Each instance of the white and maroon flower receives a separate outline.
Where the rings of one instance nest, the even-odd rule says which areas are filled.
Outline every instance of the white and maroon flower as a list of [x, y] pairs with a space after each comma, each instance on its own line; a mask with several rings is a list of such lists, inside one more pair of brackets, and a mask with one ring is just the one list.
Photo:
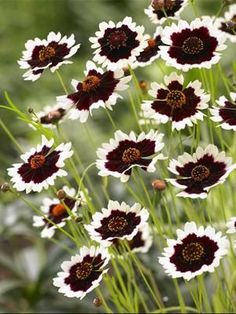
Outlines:
[[142, 208], [140, 204], [136, 203], [131, 207], [124, 202], [120, 203], [116, 201], [111, 201], [111, 199], [108, 203], [108, 208], [103, 208], [101, 213], [96, 213], [93, 215], [91, 224], [85, 226], [85, 228], [88, 232], [91, 238], [96, 241], [103, 244], [105, 246], [111, 246], [113, 239], [123, 239], [132, 240], [139, 230], [146, 223], [149, 216], [148, 211], [144, 208]]
[[147, 40], [148, 46], [136, 57], [136, 61], [134, 63], [132, 67], [134, 68], [137, 66], [144, 67], [151, 64], [154, 61], [160, 57], [160, 50], [159, 46], [162, 44], [161, 37], [162, 28], [161, 27], [157, 27], [156, 31], [152, 38], [148, 35], [149, 38]]
[[221, 56], [220, 52], [226, 48], [225, 41], [225, 36], [216, 27], [210, 17], [204, 17], [201, 19], [197, 18], [189, 24], [185, 21], [181, 20], [177, 25], [173, 24], [164, 28], [162, 35], [162, 41], [164, 45], [160, 47], [161, 57], [166, 61], [167, 65], [172, 66], [183, 71], [187, 71], [192, 68], [209, 68], [214, 64], [218, 63]]
[[50, 238], [54, 235], [57, 228], [61, 228], [65, 226], [67, 220], [71, 220], [73, 216], [73, 218], [77, 218], [78, 216], [77, 212], [77, 208], [84, 205], [84, 196], [82, 192], [77, 196], [74, 188], [69, 189], [68, 187], [64, 186], [62, 190], [65, 192], [65, 196], [61, 201], [57, 198], [51, 199], [46, 197], [43, 201], [43, 205], [41, 206], [42, 216], [33, 216], [33, 227], [43, 227], [43, 230], [41, 232], [41, 238]]
[[72, 84], [75, 90], [75, 92], [71, 94], [57, 97], [58, 104], [68, 111], [68, 118], [73, 120], [79, 118], [81, 122], [86, 122], [87, 118], [88, 120], [89, 113], [92, 114], [92, 110], [100, 107], [107, 108], [112, 110], [112, 106], [116, 104], [118, 98], [123, 98], [117, 92], [127, 89], [129, 85], [125, 85], [131, 80], [131, 76], [123, 77], [124, 73], [121, 69], [114, 72], [110, 70], [106, 71], [100, 68], [97, 68], [94, 62], [88, 61], [86, 66], [85, 77], [83, 81], [72, 80]]
[[227, 233], [234, 234], [232, 233], [236, 233], [236, 217], [231, 217], [229, 221], [228, 221], [226, 225], [228, 229], [227, 228]]
[[63, 293], [66, 297], [83, 299], [86, 294], [90, 292], [98, 286], [101, 281], [103, 276], [109, 269], [104, 269], [108, 263], [110, 259], [108, 252], [105, 248], [101, 247], [97, 247], [97, 248], [93, 246], [89, 248], [84, 246], [80, 248], [80, 251], [78, 255], [72, 256], [70, 261], [66, 261], [62, 263], [61, 267], [63, 271], [58, 273], [56, 278], [53, 279], [53, 285], [59, 288], [58, 292]]
[[75, 41], [73, 33], [70, 37], [66, 36], [62, 37], [60, 32], [56, 33], [50, 32], [47, 37], [47, 39], [42, 39], [36, 38], [33, 40], [28, 40], [25, 45], [26, 50], [23, 53], [22, 58], [18, 62], [18, 63], [22, 69], [29, 69], [23, 76], [25, 80], [30, 80], [34, 81], [38, 79], [46, 68], [50, 68], [53, 73], [56, 70], [63, 64], [68, 64], [73, 62], [67, 60], [76, 53], [80, 46], [80, 44], [75, 45]]
[[152, 0], [152, 2], [147, 9], [144, 10], [145, 14], [150, 18], [151, 22], [157, 24], [161, 24], [165, 22], [170, 19], [174, 19], [179, 18], [180, 13], [181, 13], [187, 4], [189, 0]]
[[20, 156], [24, 163], [19, 163], [13, 164], [13, 167], [8, 169], [8, 173], [13, 183], [13, 187], [18, 191], [26, 191], [26, 193], [30, 193], [32, 191], [37, 192], [41, 192], [42, 189], [47, 189], [51, 185], [53, 185], [56, 178], [59, 177], [66, 176], [67, 172], [63, 169], [65, 160], [71, 157], [73, 153], [71, 150], [71, 143], [64, 144], [63, 143], [53, 149], [54, 139], [47, 140], [46, 137], [42, 136], [42, 143], [37, 146], [37, 148], [33, 148], [28, 152]]
[[100, 170], [98, 175], [105, 176], [109, 175], [120, 178], [121, 182], [127, 182], [130, 176], [133, 167], [139, 167], [148, 172], [153, 172], [156, 170], [155, 165], [158, 159], [164, 159], [163, 154], [157, 154], [164, 146], [162, 139], [164, 135], [153, 130], [146, 134], [143, 132], [137, 137], [133, 131], [128, 135], [119, 130], [115, 132], [114, 139], [111, 139], [109, 143], [102, 144], [102, 148], [97, 149], [97, 155], [99, 159], [97, 161], [97, 168]]
[[144, 31], [144, 26], [136, 26], [136, 23], [133, 22], [131, 17], [126, 17], [124, 20], [116, 24], [111, 21], [107, 22], [109, 23], [103, 22], [99, 24], [99, 31], [95, 33], [97, 37], [92, 37], [89, 39], [92, 43], [92, 48], [96, 49], [94, 53], [95, 55], [93, 59], [96, 62], [107, 68], [112, 70], [121, 69], [133, 64], [137, 57], [143, 49], [147, 47], [147, 36], [143, 35]]
[[226, 157], [224, 150], [220, 153], [215, 145], [210, 144], [205, 149], [198, 147], [196, 151], [193, 155], [186, 153], [178, 157], [178, 160], [173, 160], [171, 161], [168, 169], [174, 174], [178, 176], [177, 179], [166, 179], [175, 186], [183, 190], [176, 196], [195, 198], [206, 198], [208, 193], [209, 189], [219, 184], [223, 183], [230, 173], [231, 171], [235, 169], [235, 165], [236, 164], [232, 165], [232, 157]]
[[187, 222], [184, 227], [184, 230], [177, 229], [177, 240], [167, 239], [168, 247], [164, 249], [163, 257], [158, 258], [166, 273], [173, 278], [182, 278], [189, 280], [205, 272], [214, 272], [215, 268], [219, 266], [221, 258], [228, 253], [229, 242], [221, 232], [216, 233], [215, 229], [209, 226], [205, 230], [203, 226], [198, 228], [194, 222]]
[[236, 4], [232, 4], [234, 5], [229, 6], [229, 10], [225, 12], [224, 17], [220, 17], [216, 19], [215, 23], [219, 30], [222, 31], [225, 36], [233, 43], [235, 43], [236, 41]]
[[203, 89], [201, 89], [201, 83], [197, 80], [191, 82], [184, 88], [184, 79], [183, 75], [178, 75], [174, 72], [167, 76], [164, 77], [165, 85], [152, 82], [149, 94], [156, 99], [150, 101], [146, 101], [142, 104], [142, 108], [145, 118], [154, 119], [160, 123], [165, 123], [172, 120], [172, 129], [180, 130], [188, 126], [193, 126], [193, 123], [197, 123], [197, 120], [203, 120], [204, 114], [200, 111], [208, 107], [207, 103], [210, 99], [210, 95], [205, 94]]
[[216, 103], [220, 106], [218, 107], [213, 107], [213, 109], [209, 109], [212, 115], [211, 119], [215, 122], [221, 122], [220, 126], [224, 129], [227, 130], [232, 130], [236, 131], [236, 93], [230, 93], [231, 99], [233, 100], [229, 100], [225, 97], [223, 96], [222, 95]]

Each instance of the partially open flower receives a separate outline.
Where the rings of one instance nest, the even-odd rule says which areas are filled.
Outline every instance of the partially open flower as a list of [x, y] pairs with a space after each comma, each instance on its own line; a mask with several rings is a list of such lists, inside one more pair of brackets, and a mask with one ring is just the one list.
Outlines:
[[222, 31], [225, 36], [233, 43], [235, 43], [236, 41], [236, 4], [234, 4], [230, 6], [228, 11], [226, 11], [223, 18], [221, 17], [217, 18], [215, 22], [216, 25], [220, 31]]
[[59, 288], [59, 292], [64, 294], [66, 297], [83, 299], [86, 295], [94, 289], [99, 286], [103, 276], [109, 269], [104, 269], [108, 263], [110, 259], [108, 252], [105, 248], [101, 247], [97, 247], [97, 248], [93, 246], [89, 248], [84, 246], [80, 250], [79, 254], [71, 257], [71, 261], [66, 261], [62, 263], [61, 267], [63, 271], [58, 273], [56, 278], [53, 279], [53, 285]]
[[151, 84], [151, 89], [148, 94], [156, 98], [153, 100], [143, 101], [142, 108], [145, 118], [157, 120], [160, 123], [166, 123], [170, 120], [172, 123], [172, 129], [180, 130], [188, 126], [193, 126], [193, 123], [197, 123], [197, 120], [203, 120], [204, 114], [200, 111], [208, 107], [208, 102], [210, 99], [210, 95], [204, 93], [204, 91], [201, 87], [201, 83], [197, 80], [191, 82], [184, 88], [184, 79], [183, 75], [178, 75], [174, 72], [167, 76], [164, 77], [165, 85], [156, 83], [155, 82]]
[[215, 229], [209, 226], [205, 230], [203, 226], [198, 228], [194, 222], [187, 222], [184, 227], [184, 230], [177, 229], [177, 240], [167, 240], [168, 247], [164, 249], [164, 257], [160, 257], [159, 261], [165, 270], [166, 273], [173, 278], [182, 278], [189, 280], [205, 272], [214, 272], [215, 268], [219, 266], [221, 258], [228, 253], [229, 242], [221, 232], [216, 233]]
[[96, 213], [93, 215], [91, 224], [85, 225], [85, 229], [88, 231], [91, 238], [105, 246], [110, 246], [114, 239], [123, 239], [132, 240], [139, 230], [146, 222], [149, 216], [148, 212], [145, 208], [141, 208], [140, 204], [136, 203], [131, 207], [124, 202], [121, 203], [121, 204], [116, 201], [112, 201], [110, 200], [108, 204], [108, 208], [103, 208], [101, 213]]
[[210, 189], [215, 186], [223, 183], [230, 173], [231, 171], [235, 169], [235, 165], [236, 164], [232, 165], [232, 157], [225, 157], [225, 151], [219, 152], [217, 146], [210, 144], [205, 149], [198, 147], [195, 153], [191, 156], [190, 154], [186, 153], [178, 157], [178, 160], [173, 160], [171, 161], [168, 169], [177, 176], [177, 179], [166, 179], [175, 186], [183, 190], [183, 191], [176, 195], [178, 196], [194, 198], [206, 198], [209, 190]]
[[211, 119], [215, 122], [220, 122], [221, 129], [222, 128], [226, 130], [231, 130], [236, 131], [236, 93], [230, 93], [231, 99], [233, 100], [229, 100], [225, 97], [223, 96], [222, 95], [216, 103], [220, 106], [218, 107], [213, 107], [213, 109], [209, 109], [212, 115]]
[[61, 168], [65, 167], [64, 166], [64, 161], [72, 156], [73, 152], [71, 149], [71, 143], [64, 144], [64, 142], [55, 148], [53, 148], [54, 139], [47, 140], [45, 136], [42, 136], [42, 143], [38, 145], [36, 149], [34, 147], [28, 152], [22, 155], [21, 154], [21, 159], [25, 162], [21, 163], [13, 164], [13, 167], [8, 169], [8, 173], [11, 177], [11, 181], [14, 183], [13, 187], [18, 191], [26, 191], [26, 193], [30, 193], [32, 191], [37, 192], [41, 192], [42, 189], [47, 189], [50, 185], [54, 185], [54, 182], [57, 177], [67, 176], [67, 172]]
[[92, 114], [92, 110], [100, 107], [107, 108], [112, 110], [112, 106], [116, 104], [118, 98], [122, 98], [118, 92], [127, 89], [129, 85], [125, 85], [131, 80], [131, 76], [123, 77], [123, 70], [118, 70], [114, 72], [109, 70], [105, 72], [102, 68], [97, 68], [94, 62], [88, 61], [86, 65], [85, 77], [83, 81], [72, 80], [72, 84], [75, 90], [75, 92], [71, 94], [57, 97], [58, 105], [62, 107], [68, 111], [68, 118], [73, 119], [79, 119], [82, 123], [87, 121], [89, 114]]
[[92, 43], [92, 48], [96, 48], [95, 55], [93, 59], [96, 62], [107, 68], [112, 70], [121, 69], [128, 66], [128, 65], [132, 66], [133, 63], [142, 50], [147, 47], [146, 36], [143, 35], [144, 31], [144, 26], [136, 26], [136, 23], [133, 22], [131, 17], [126, 17], [124, 20], [116, 24], [111, 21], [107, 23], [103, 22], [98, 25], [100, 30], [96, 32], [96, 36], [89, 39]]
[[118, 178], [123, 182], [126, 182], [129, 178], [132, 172], [132, 168], [137, 166], [148, 172], [154, 172], [156, 168], [155, 167], [156, 162], [160, 159], [164, 159], [163, 154], [158, 154], [164, 146], [162, 139], [164, 135], [153, 130], [146, 134], [143, 131], [137, 138], [133, 131], [128, 135], [119, 130], [115, 132], [115, 139], [111, 139], [109, 143], [103, 144], [103, 146], [97, 150], [97, 155], [99, 159], [97, 161], [97, 168], [100, 170], [98, 175], [105, 176], [111, 175]]
[[18, 63], [22, 69], [29, 69], [23, 76], [25, 80], [30, 80], [34, 81], [38, 79], [46, 68], [50, 68], [53, 73], [56, 70], [63, 64], [73, 63], [67, 59], [76, 53], [80, 46], [80, 44], [76, 45], [73, 33], [70, 37], [64, 36], [63, 38], [60, 33], [49, 32], [47, 39], [40, 40], [38, 37], [33, 40], [28, 40], [25, 45], [26, 49], [23, 53], [22, 58], [18, 62]]

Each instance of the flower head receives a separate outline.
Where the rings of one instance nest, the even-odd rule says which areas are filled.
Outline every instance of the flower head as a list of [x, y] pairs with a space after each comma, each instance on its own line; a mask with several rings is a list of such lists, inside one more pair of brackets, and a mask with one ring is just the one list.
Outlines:
[[178, 18], [180, 14], [187, 4], [189, 0], [152, 0], [152, 2], [147, 9], [144, 10], [145, 14], [147, 14], [150, 19], [152, 23], [159, 24], [161, 24], [165, 22], [170, 19], [174, 19]]
[[172, 121], [172, 129], [180, 130], [187, 126], [193, 126], [193, 123], [197, 123], [197, 119], [203, 120], [203, 114], [200, 110], [208, 108], [207, 102], [211, 99], [209, 95], [205, 94], [203, 89], [201, 89], [201, 83], [197, 80], [191, 82], [184, 88], [184, 79], [182, 75], [178, 75], [174, 72], [167, 76], [164, 79], [166, 85], [153, 83], [151, 85], [150, 95], [156, 98], [152, 101], [146, 101], [142, 104], [142, 108], [145, 118], [154, 119], [158, 122], [165, 123], [170, 120]]
[[147, 45], [146, 36], [143, 35], [144, 31], [144, 26], [136, 26], [136, 23], [133, 22], [131, 17], [126, 17], [124, 20], [116, 24], [111, 21], [107, 22], [109, 23], [103, 22], [98, 25], [100, 30], [96, 32], [96, 36], [89, 39], [92, 43], [92, 48], [96, 49], [94, 58], [92, 59], [107, 68], [112, 70], [121, 69], [130, 65], [134, 62], [136, 58], [140, 53]]
[[220, 17], [216, 19], [215, 23], [218, 29], [223, 32], [224, 36], [225, 36], [233, 43], [235, 43], [236, 41], [236, 4], [232, 4], [234, 5], [229, 6], [229, 10], [225, 12], [224, 17]]
[[220, 261], [223, 256], [227, 254], [229, 242], [224, 235], [223, 237], [220, 231], [216, 233], [215, 229], [209, 226], [205, 230], [203, 226], [198, 228], [194, 222], [187, 222], [184, 227], [184, 230], [177, 229], [177, 240], [167, 240], [168, 247], [164, 249], [164, 257], [160, 257], [159, 261], [165, 270], [166, 273], [173, 278], [182, 278], [189, 280], [205, 272], [213, 272], [215, 268], [219, 266]]
[[164, 28], [162, 35], [162, 41], [164, 45], [160, 47], [161, 57], [166, 61], [168, 65], [184, 71], [187, 71], [192, 68], [209, 68], [214, 64], [218, 63], [221, 57], [220, 52], [226, 48], [224, 44], [225, 40], [225, 36], [217, 29], [213, 23], [212, 19], [208, 17], [205, 17], [201, 19], [197, 18], [189, 24], [185, 21], [180, 21], [177, 25], [173, 24]]
[[23, 52], [23, 56], [18, 62], [18, 63], [22, 69], [29, 69], [23, 76], [25, 80], [30, 80], [34, 81], [38, 79], [46, 68], [50, 68], [53, 73], [56, 70], [63, 64], [73, 63], [67, 59], [74, 55], [80, 47], [80, 44], [75, 45], [75, 41], [73, 33], [70, 37], [66, 36], [62, 37], [60, 32], [56, 33], [50, 32], [47, 37], [47, 39], [42, 39], [36, 38], [33, 40], [28, 40], [25, 45], [26, 50]]
[[235, 169], [235, 165], [232, 165], [232, 157], [225, 157], [225, 151], [219, 152], [217, 146], [210, 144], [205, 149], [198, 147], [195, 153], [191, 156], [190, 154], [186, 153], [178, 157], [178, 160], [173, 160], [171, 161], [168, 169], [173, 173], [179, 177], [176, 179], [166, 179], [171, 183], [177, 187], [183, 190], [183, 191], [176, 195], [178, 196], [194, 198], [206, 198], [208, 193], [209, 189], [219, 184], [222, 184], [230, 173], [231, 171]]
[[89, 248], [84, 246], [80, 250], [79, 254], [71, 257], [71, 261], [66, 261], [62, 263], [61, 267], [63, 271], [58, 273], [56, 278], [53, 279], [53, 285], [59, 288], [59, 292], [64, 294], [66, 297], [83, 299], [86, 294], [90, 292], [98, 286], [101, 281], [103, 276], [108, 270], [103, 268], [108, 264], [110, 257], [106, 249], [102, 247], [97, 247], [97, 248], [93, 246]]
[[234, 234], [232, 233], [236, 233], [236, 217], [231, 217], [229, 221], [227, 223], [227, 225], [226, 223], [228, 230], [227, 228], [227, 233]]
[[66, 176], [67, 172], [61, 168], [65, 167], [64, 166], [64, 161], [72, 156], [73, 152], [71, 149], [71, 143], [64, 144], [64, 142], [55, 148], [53, 148], [54, 139], [47, 140], [45, 136], [42, 136], [42, 143], [37, 146], [37, 148], [33, 148], [28, 152], [20, 156], [24, 163], [13, 164], [13, 167], [8, 169], [8, 173], [11, 177], [11, 181], [14, 183], [13, 187], [18, 191], [22, 191], [26, 190], [26, 193], [30, 193], [32, 191], [37, 192], [41, 192], [42, 189], [47, 189], [47, 187], [54, 184], [54, 180], [58, 177]]
[[111, 245], [114, 239], [123, 239], [132, 240], [139, 230], [146, 222], [149, 216], [147, 209], [141, 208], [140, 204], [136, 203], [131, 207], [124, 202], [120, 203], [116, 201], [112, 201], [110, 200], [108, 204], [108, 208], [103, 208], [101, 213], [96, 213], [93, 215], [91, 224], [85, 225], [85, 229], [88, 231], [91, 238], [96, 241], [103, 244], [105, 246]]
[[164, 159], [162, 154], [156, 154], [164, 147], [164, 143], [162, 142], [163, 134], [160, 134], [156, 131], [152, 130], [146, 134], [143, 131], [137, 138], [133, 131], [128, 135], [119, 130], [115, 132], [115, 139], [111, 139], [109, 144], [103, 144], [103, 146], [97, 150], [97, 155], [99, 159], [97, 161], [97, 168], [100, 170], [98, 175], [105, 176], [111, 175], [121, 179], [122, 182], [126, 182], [129, 178], [132, 172], [132, 168], [136, 166], [141, 168], [146, 171], [151, 172], [155, 172], [155, 164], [158, 159]]
[[100, 68], [97, 68], [94, 62], [88, 61], [86, 66], [85, 77], [83, 81], [72, 80], [72, 84], [75, 90], [75, 92], [71, 94], [57, 97], [58, 105], [63, 107], [66, 110], [68, 110], [68, 117], [73, 120], [79, 118], [81, 122], [86, 122], [87, 118], [88, 120], [89, 113], [92, 114], [92, 110], [101, 107], [105, 108], [112, 109], [112, 106], [116, 104], [118, 98], [122, 98], [117, 92], [127, 89], [129, 85], [125, 85], [131, 80], [131, 76], [123, 77], [123, 70], [118, 70], [114, 72], [110, 70], [106, 71]]
[[232, 130], [236, 131], [236, 93], [230, 93], [231, 99], [233, 100], [228, 100], [225, 96], [221, 96], [218, 101], [216, 101], [219, 106], [220, 107], [213, 107], [213, 109], [209, 109], [212, 115], [211, 119], [216, 122], [221, 122], [220, 126], [224, 129], [227, 130]]

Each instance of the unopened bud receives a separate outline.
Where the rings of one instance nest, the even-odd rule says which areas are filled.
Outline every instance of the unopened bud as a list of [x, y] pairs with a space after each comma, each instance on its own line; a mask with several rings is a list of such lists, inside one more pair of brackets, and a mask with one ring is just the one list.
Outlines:
[[142, 91], [146, 93], [149, 87], [149, 83], [148, 82], [144, 80], [140, 80], [139, 82], [139, 86]]
[[10, 185], [8, 183], [4, 183], [0, 186], [0, 190], [3, 192], [6, 192], [10, 190]]
[[80, 216], [79, 216], [75, 218], [75, 222], [78, 223], [82, 222], [83, 220], [84, 219]]
[[93, 303], [96, 307], [100, 307], [102, 304], [102, 300], [100, 298], [96, 297], [95, 297], [93, 301]]
[[31, 107], [28, 108], [28, 113], [33, 114], [34, 113], [34, 109]]
[[160, 179], [157, 179], [152, 182], [152, 187], [156, 190], [161, 191], [166, 189], [166, 185], [165, 181]]
[[62, 189], [61, 189], [57, 191], [57, 196], [59, 200], [63, 200], [66, 196], [66, 194], [64, 190]]

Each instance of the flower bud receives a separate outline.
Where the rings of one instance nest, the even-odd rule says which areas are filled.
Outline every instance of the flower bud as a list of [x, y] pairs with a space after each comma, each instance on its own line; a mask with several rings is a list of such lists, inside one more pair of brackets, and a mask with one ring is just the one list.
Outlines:
[[59, 200], [63, 200], [66, 196], [66, 194], [64, 190], [62, 189], [61, 189], [57, 191], [57, 196]]
[[102, 300], [100, 298], [96, 297], [95, 297], [93, 301], [93, 303], [96, 307], [100, 307], [102, 304]]
[[2, 184], [1, 183], [0, 189], [2, 192], [6, 192], [10, 190], [10, 185], [6, 182]]
[[152, 187], [156, 190], [161, 191], [166, 189], [166, 185], [165, 181], [160, 179], [157, 179], [152, 182]]

